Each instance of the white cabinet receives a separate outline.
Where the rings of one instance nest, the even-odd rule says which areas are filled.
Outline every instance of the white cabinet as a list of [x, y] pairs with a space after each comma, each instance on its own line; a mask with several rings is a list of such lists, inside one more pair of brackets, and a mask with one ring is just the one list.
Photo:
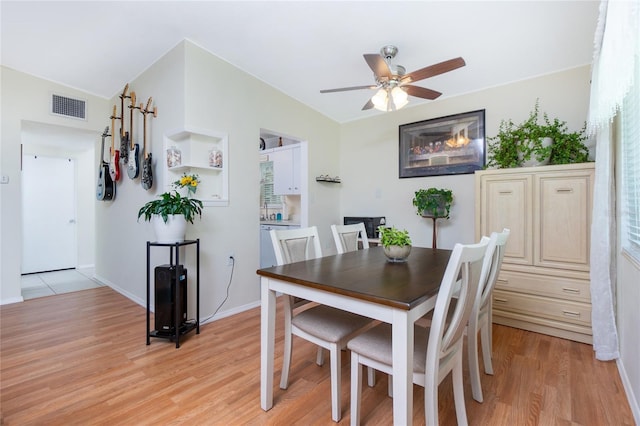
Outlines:
[[296, 145], [279, 148], [275, 148], [269, 155], [269, 160], [273, 162], [274, 172], [274, 194], [279, 195], [292, 195], [301, 193], [300, 166], [300, 145]]
[[201, 182], [195, 197], [201, 200], [205, 206], [227, 206], [229, 201], [228, 194], [228, 137], [226, 133], [190, 128], [183, 128], [167, 133], [164, 137], [164, 152], [166, 157], [162, 159], [166, 171], [165, 176], [165, 184], [168, 188], [185, 173], [190, 174], [197, 174]]
[[475, 173], [476, 191], [476, 239], [507, 227], [511, 230], [502, 267], [493, 297], [493, 322], [588, 343], [592, 341], [589, 281], [589, 257], [592, 197], [594, 177], [594, 162], [569, 165], [479, 171]]

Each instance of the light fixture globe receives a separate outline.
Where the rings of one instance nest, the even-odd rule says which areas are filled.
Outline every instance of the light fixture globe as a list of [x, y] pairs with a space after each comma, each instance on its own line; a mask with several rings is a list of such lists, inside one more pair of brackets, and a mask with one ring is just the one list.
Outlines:
[[387, 111], [388, 97], [386, 89], [382, 88], [378, 90], [378, 91], [371, 99], [372, 103], [374, 104], [374, 108], [375, 108], [381, 111]]

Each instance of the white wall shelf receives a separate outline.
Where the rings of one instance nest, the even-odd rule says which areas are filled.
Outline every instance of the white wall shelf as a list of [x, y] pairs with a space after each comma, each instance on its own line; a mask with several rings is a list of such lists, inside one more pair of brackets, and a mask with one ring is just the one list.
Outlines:
[[[172, 184], [184, 174], [197, 174], [201, 182], [195, 197], [203, 202], [203, 206], [227, 206], [229, 202], [228, 191], [228, 170], [226, 166], [228, 162], [228, 133], [186, 127], [164, 134], [164, 156], [162, 160], [166, 171], [165, 176], [165, 186], [170, 189]], [[168, 151], [174, 147], [180, 153], [179, 161], [173, 162], [169, 161]], [[214, 156], [217, 151], [219, 156]]]

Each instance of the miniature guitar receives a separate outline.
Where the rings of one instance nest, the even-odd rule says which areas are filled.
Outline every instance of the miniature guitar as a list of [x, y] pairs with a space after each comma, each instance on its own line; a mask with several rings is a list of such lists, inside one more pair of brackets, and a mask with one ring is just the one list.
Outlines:
[[149, 97], [146, 108], [143, 108], [142, 102], [140, 105], [140, 110], [143, 115], [143, 146], [144, 156], [142, 168], [142, 176], [141, 181], [142, 187], [146, 190], [150, 189], [153, 184], [152, 159], [152, 152], [147, 152], [146, 119], [147, 114], [152, 114], [155, 118], [157, 115], [157, 107], [153, 107], [153, 111], [149, 109], [153, 98]]
[[110, 150], [110, 154], [111, 156], [109, 166], [109, 170], [111, 178], [114, 182], [118, 181], [120, 177], [119, 158], [119, 151], [115, 149], [115, 139], [114, 122], [117, 117], [116, 114], [116, 107], [114, 104], [113, 111], [113, 115], [111, 116], [112, 122], [112, 134], [111, 138], [112, 142]]
[[130, 95], [131, 100], [130, 111], [130, 119], [129, 138], [130, 142], [127, 166], [127, 174], [129, 178], [134, 179], [138, 177], [139, 173], [139, 145], [134, 142], [133, 120], [134, 110], [138, 108], [135, 103], [136, 103], [136, 97], [135, 92], [132, 91]]
[[124, 165], [128, 164], [129, 142], [130, 132], [125, 132], [124, 125], [124, 110], [125, 112], [124, 103], [124, 98], [129, 98], [131, 97], [126, 95], [129, 87], [127, 83], [121, 95], [119, 96], [121, 101], [121, 113], [120, 117], [121, 121], [120, 134], [120, 148], [119, 152], [120, 154], [120, 158], [123, 162]]
[[114, 195], [114, 185], [109, 172], [109, 164], [104, 161], [104, 152], [105, 138], [112, 135], [109, 134], [109, 128], [107, 125], [102, 135], [101, 156], [98, 168], [99, 170], [97, 184], [97, 189], [96, 193], [97, 199], [101, 201], [112, 200]]

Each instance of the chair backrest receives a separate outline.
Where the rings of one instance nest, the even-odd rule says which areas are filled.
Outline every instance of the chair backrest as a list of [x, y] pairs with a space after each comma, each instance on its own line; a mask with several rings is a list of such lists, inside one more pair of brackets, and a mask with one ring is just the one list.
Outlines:
[[[456, 244], [453, 250], [443, 277], [433, 313], [427, 347], [426, 371], [436, 371], [439, 360], [449, 354], [453, 348], [462, 343], [462, 337], [477, 296], [484, 256], [488, 245], [488, 239], [484, 238], [480, 243], [467, 245]], [[456, 281], [460, 281], [460, 288], [455, 306], [451, 307], [451, 300], [457, 288]], [[453, 313], [449, 314], [449, 307], [454, 309]], [[428, 365], [432, 365], [431, 370]]]
[[477, 305], [475, 308], [478, 312], [488, 305], [491, 299], [491, 294], [495, 286], [499, 273], [505, 253], [505, 247], [510, 233], [510, 229], [504, 228], [501, 233], [493, 232], [490, 237], [485, 258], [483, 262], [483, 267], [480, 281], [481, 289], [476, 301]]
[[306, 228], [278, 230], [274, 229], [270, 231], [271, 238], [275, 253], [277, 265], [281, 265], [311, 259], [313, 258], [322, 257], [322, 252], [317, 227], [313, 226]]
[[369, 242], [364, 223], [360, 222], [360, 223], [345, 225], [331, 225], [331, 229], [336, 246], [337, 252], [341, 254], [346, 252], [358, 250], [358, 238], [361, 239], [363, 249], [369, 249]]

